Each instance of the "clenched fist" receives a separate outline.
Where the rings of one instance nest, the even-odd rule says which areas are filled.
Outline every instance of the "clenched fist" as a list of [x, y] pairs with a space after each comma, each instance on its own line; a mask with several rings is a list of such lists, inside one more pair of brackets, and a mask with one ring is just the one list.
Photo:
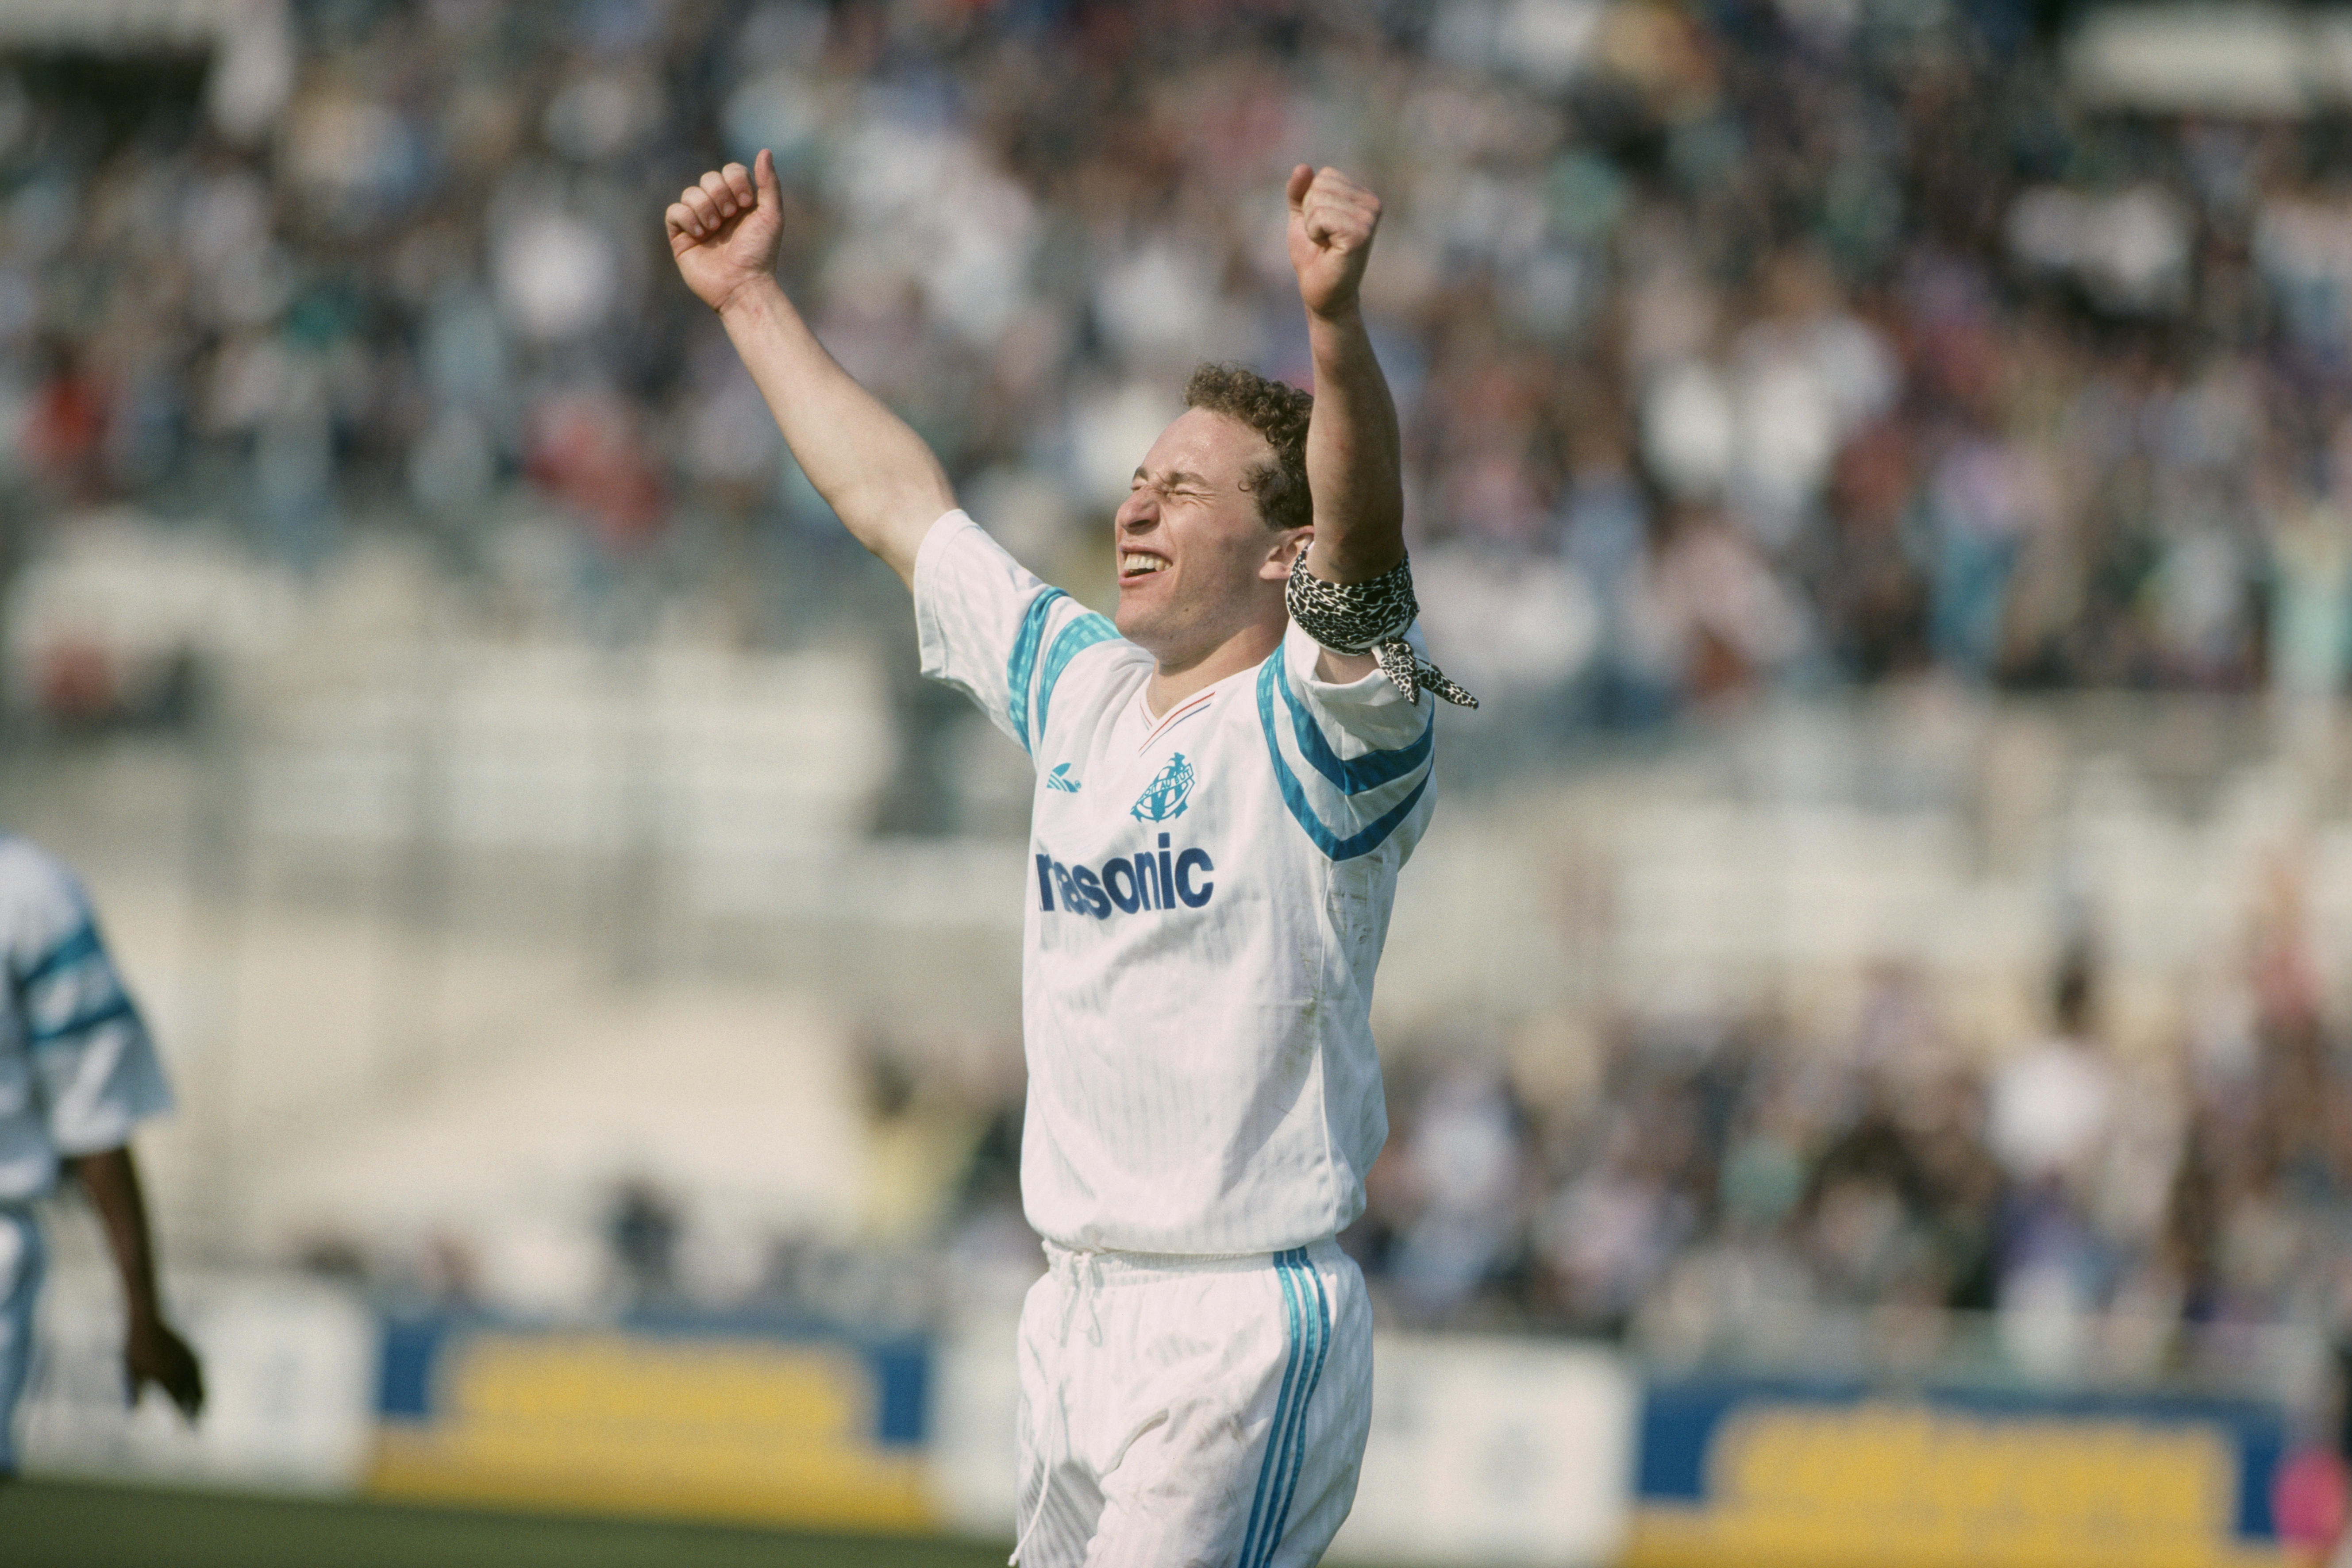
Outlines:
[[683, 279], [699, 300], [719, 310], [747, 284], [773, 278], [782, 237], [781, 195], [770, 152], [761, 150], [750, 171], [738, 162], [705, 174], [697, 184], [688, 186], [665, 213], [666, 234]]
[[201, 1413], [205, 1398], [200, 1362], [184, 1340], [158, 1317], [134, 1312], [128, 1326], [123, 1351], [126, 1403], [135, 1405], [146, 1384], [156, 1384], [191, 1422]]
[[1379, 199], [1369, 190], [1332, 167], [1317, 171], [1303, 163], [1293, 170], [1286, 189], [1289, 210], [1287, 252], [1298, 281], [1303, 303], [1312, 314], [1328, 318], [1341, 314], [1354, 306], [1381, 210]]

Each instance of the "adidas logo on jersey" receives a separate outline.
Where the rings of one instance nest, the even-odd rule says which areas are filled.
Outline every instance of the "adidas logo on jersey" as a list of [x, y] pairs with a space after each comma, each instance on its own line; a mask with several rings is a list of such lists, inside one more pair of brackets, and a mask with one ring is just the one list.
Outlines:
[[1066, 762], [1055, 766], [1050, 773], [1045, 782], [1048, 791], [1074, 794], [1078, 793], [1082, 786], [1081, 782], [1070, 776], [1069, 771], [1072, 764]]
[[1207, 877], [1215, 868], [1208, 852], [1197, 847], [1171, 850], [1170, 834], [1158, 834], [1157, 849], [1142, 848], [1130, 858], [1113, 857], [1098, 868], [1066, 866], [1042, 851], [1035, 856], [1042, 911], [1077, 913], [1106, 921], [1114, 911], [1127, 914], [1177, 907], [1198, 909], [1209, 903], [1216, 884]]

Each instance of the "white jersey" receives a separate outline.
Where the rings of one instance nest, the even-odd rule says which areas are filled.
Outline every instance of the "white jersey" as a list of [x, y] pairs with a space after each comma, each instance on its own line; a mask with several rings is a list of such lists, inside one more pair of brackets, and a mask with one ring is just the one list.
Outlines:
[[78, 879], [56, 858], [25, 839], [0, 834], [0, 957], [6, 968], [6, 993], [0, 1004], [0, 1204], [21, 1203], [47, 1193], [55, 1185], [60, 1158], [103, 1152], [126, 1143], [135, 1122], [171, 1108], [169, 1089], [142, 1020], [109, 959]]
[[1025, 1212], [1039, 1234], [1066, 1247], [1174, 1254], [1276, 1252], [1332, 1236], [1362, 1212], [1364, 1176], [1386, 1136], [1386, 1116], [1368, 1010], [1398, 873], [1429, 819], [1433, 699], [1411, 704], [1379, 673], [1342, 685], [1316, 679], [1317, 646], [1293, 625], [1275, 654], [1155, 716], [1143, 699], [1154, 660], [1097, 616], [1026, 572], [959, 510], [936, 523], [919, 549], [913, 586], [924, 673], [960, 688], [1030, 753], [1038, 773], [1025, 893], [1024, 1005], [1029, 1083], [1021, 1163]]

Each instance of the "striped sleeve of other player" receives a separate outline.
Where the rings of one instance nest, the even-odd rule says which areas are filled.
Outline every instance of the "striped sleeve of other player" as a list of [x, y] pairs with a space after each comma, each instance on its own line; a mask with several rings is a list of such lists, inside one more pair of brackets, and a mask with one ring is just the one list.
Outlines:
[[21, 838], [0, 839], [0, 921], [5, 921], [8, 978], [43, 1119], [55, 1151], [67, 1157], [120, 1147], [138, 1121], [170, 1110], [172, 1095], [140, 1013], [117, 974], [79, 879], [53, 857]]
[[[1257, 671], [1255, 701], [1277, 784], [1292, 818], [1311, 841], [1333, 861], [1353, 859], [1394, 843], [1409, 850], [1427, 816], [1434, 746], [1434, 699], [1425, 691], [1411, 702], [1378, 670], [1345, 684], [1323, 681], [1315, 674], [1320, 647], [1293, 623], [1280, 646]], [[1419, 647], [1418, 629], [1407, 636]]]
[[1073, 658], [1089, 647], [1118, 638], [1112, 623], [1028, 573], [960, 510], [942, 516], [920, 546], [912, 581], [923, 673], [969, 694], [991, 721], [1033, 754], [1049, 720], [1055, 690]]

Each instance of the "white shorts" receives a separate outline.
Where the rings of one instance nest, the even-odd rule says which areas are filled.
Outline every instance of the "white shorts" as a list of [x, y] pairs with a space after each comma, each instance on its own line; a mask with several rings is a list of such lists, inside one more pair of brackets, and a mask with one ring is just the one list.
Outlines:
[[1019, 1333], [1018, 1561], [1025, 1568], [1297, 1568], [1318, 1563], [1351, 1506], [1370, 1417], [1372, 1319], [1360, 1270], [1328, 1239], [1277, 1255], [1207, 1258], [1046, 1249], [1051, 1269], [1027, 1294]]
[[16, 1474], [18, 1458], [13, 1438], [13, 1416], [26, 1381], [32, 1350], [34, 1305], [42, 1281], [45, 1254], [41, 1234], [32, 1214], [21, 1208], [0, 1205], [0, 1478]]

